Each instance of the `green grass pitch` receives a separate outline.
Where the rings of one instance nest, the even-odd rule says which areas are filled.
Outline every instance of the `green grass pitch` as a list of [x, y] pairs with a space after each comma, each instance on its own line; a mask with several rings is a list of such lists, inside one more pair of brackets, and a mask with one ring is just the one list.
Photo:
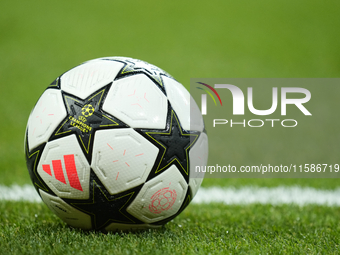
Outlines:
[[[339, 1], [295, 1], [291, 0], [227, 1], [118, 1], [107, 0], [96, 2], [85, 0], [45, 2], [39, 1], [5, 0], [0, 2], [0, 107], [1, 111], [0, 152], [0, 185], [23, 184], [30, 183], [24, 160], [23, 137], [29, 113], [42, 92], [58, 75], [86, 60], [107, 56], [126, 56], [141, 59], [163, 68], [188, 88], [190, 79], [196, 77], [340, 77], [340, 33], [340, 5]], [[100, 233], [79, 231], [68, 227], [41, 203], [0, 201], [0, 254], [230, 254], [278, 254], [282, 253], [339, 254], [340, 226], [340, 209], [336, 207], [317, 206], [267, 205], [234, 205], [212, 204], [206, 205], [192, 204], [180, 215], [160, 230], [135, 233], [112, 233], [105, 235]], [[322, 189], [334, 189], [338, 187], [338, 179], [205, 179], [202, 186], [219, 186], [224, 187], [297, 185]], [[282, 157], [290, 149], [282, 148]], [[318, 150], [330, 150], [326, 146]], [[254, 154], [255, 159], [261, 154]]]
[[255, 254], [271, 253], [276, 254], [297, 253], [320, 254], [339, 253], [338, 241], [340, 232], [339, 219], [340, 209], [316, 206], [299, 207], [295, 206], [250, 205], [244, 206], [227, 206], [219, 204], [212, 204], [208, 206], [192, 205], [179, 216], [160, 230], [153, 230], [135, 233], [114, 233], [106, 234], [91, 232], [84, 232], [70, 228], [65, 225], [42, 204], [35, 204], [6, 202], [0, 204], [1, 211], [0, 222], [1, 229], [0, 236], [0, 254], [7, 254], [145, 254], [224, 254], [228, 253]]

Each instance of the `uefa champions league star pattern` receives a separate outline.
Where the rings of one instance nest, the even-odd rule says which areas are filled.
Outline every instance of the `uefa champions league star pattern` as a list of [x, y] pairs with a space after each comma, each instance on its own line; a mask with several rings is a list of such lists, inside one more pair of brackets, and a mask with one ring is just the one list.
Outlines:
[[[208, 143], [199, 109], [196, 104], [192, 104], [189, 92], [168, 74], [157, 67], [137, 59], [118, 57], [108, 57], [88, 61], [67, 71], [52, 82], [39, 99], [29, 117], [26, 133], [26, 163], [32, 182], [45, 204], [59, 217], [71, 226], [78, 228], [106, 231], [153, 228], [160, 227], [181, 213], [195, 195], [202, 181], [190, 178], [190, 165], [206, 165], [207, 155], [206, 150]], [[190, 115], [193, 109], [198, 118], [192, 127]]]
[[79, 143], [88, 159], [90, 160], [91, 156], [91, 150], [93, 142], [93, 135], [95, 130], [109, 128], [120, 127], [127, 127], [127, 126], [115, 118], [106, 113], [101, 109], [103, 102], [111, 84], [110, 84], [97, 91], [84, 100], [82, 100], [72, 95], [63, 92], [63, 97], [66, 107], [67, 113], [67, 117], [63, 120], [50, 140], [56, 139], [64, 135], [68, 135], [72, 133], [76, 133]]

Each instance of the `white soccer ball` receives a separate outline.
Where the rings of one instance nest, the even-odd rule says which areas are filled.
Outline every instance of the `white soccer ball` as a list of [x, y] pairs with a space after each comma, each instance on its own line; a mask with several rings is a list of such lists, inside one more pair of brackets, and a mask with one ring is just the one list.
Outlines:
[[128, 230], [160, 227], [178, 215], [192, 200], [201, 184], [203, 176], [195, 173], [195, 166], [206, 166], [208, 154], [208, 139], [204, 129], [203, 119], [197, 106], [187, 90], [167, 73], [155, 66], [139, 60], [123, 57], [107, 57], [88, 61], [68, 71], [57, 78], [44, 92], [36, 104], [29, 117], [26, 132], [26, 160], [29, 173], [35, 187], [44, 202], [54, 213], [71, 226], [84, 229], [93, 229], [105, 231]]

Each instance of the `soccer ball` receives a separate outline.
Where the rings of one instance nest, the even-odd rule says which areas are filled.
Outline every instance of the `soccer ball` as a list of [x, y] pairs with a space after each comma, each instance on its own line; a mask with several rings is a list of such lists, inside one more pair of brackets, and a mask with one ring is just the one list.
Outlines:
[[51, 83], [40, 97], [29, 117], [25, 138], [26, 161], [29, 173], [34, 186], [44, 202], [54, 213], [69, 225], [77, 228], [107, 231], [130, 230], [160, 227], [181, 213], [188, 205], [195, 195], [202, 181], [203, 176], [195, 171], [195, 166], [203, 166], [207, 164], [208, 150], [208, 140], [200, 111], [187, 90], [166, 72], [155, 66], [139, 60], [122, 57], [108, 57], [88, 61], [64, 73]]

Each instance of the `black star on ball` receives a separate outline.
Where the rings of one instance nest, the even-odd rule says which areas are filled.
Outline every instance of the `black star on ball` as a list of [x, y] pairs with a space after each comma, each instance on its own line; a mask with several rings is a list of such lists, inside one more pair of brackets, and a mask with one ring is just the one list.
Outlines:
[[157, 157], [156, 162], [148, 178], [148, 180], [152, 178], [159, 173], [174, 164], [181, 172], [188, 183], [189, 179], [189, 172], [190, 168], [189, 155], [189, 151], [192, 146], [196, 141], [199, 135], [199, 132], [193, 131], [187, 131], [182, 128], [179, 120], [177, 116], [169, 105], [169, 111], [167, 121], [166, 130], [150, 130], [142, 129], [137, 131], [150, 141], [152, 143], [159, 148], [159, 152]]
[[40, 176], [37, 171], [37, 166], [39, 161], [41, 157], [42, 151], [44, 150], [45, 144], [46, 143], [42, 144], [30, 151], [28, 147], [28, 137], [27, 139], [28, 134], [26, 130], [25, 149], [26, 163], [29, 174], [33, 184], [39, 194], [39, 189], [43, 190], [50, 193], [50, 194], [54, 194], [52, 190], [48, 187], [44, 181]]
[[163, 70], [153, 65], [143, 61], [135, 59], [120, 59], [116, 58], [118, 59], [108, 59], [106, 60], [112, 61], [116, 61], [121, 62], [125, 64], [124, 66], [117, 75], [115, 79], [116, 80], [129, 76], [137, 74], [143, 74], [148, 76], [160, 89], [165, 95], [166, 93], [162, 77], [163, 76], [174, 79], [172, 76]]
[[93, 173], [91, 173], [90, 196], [89, 200], [81, 200], [63, 199], [69, 203], [76, 208], [91, 216], [92, 224], [94, 229], [101, 230], [105, 230], [103, 229], [112, 223], [135, 224], [143, 223], [126, 212], [126, 209], [130, 203], [136, 196], [141, 187], [141, 186], [134, 188], [116, 195], [110, 195], [102, 183], [95, 177]]
[[57, 128], [53, 135], [51, 136], [50, 141], [70, 134], [75, 133], [83, 151], [90, 163], [94, 133], [96, 130], [116, 127], [128, 127], [124, 123], [106, 113], [102, 109], [102, 104], [107, 94], [111, 84], [109, 84], [94, 93], [84, 100], [69, 94], [63, 92], [63, 97], [67, 112], [67, 116], [66, 117]]

